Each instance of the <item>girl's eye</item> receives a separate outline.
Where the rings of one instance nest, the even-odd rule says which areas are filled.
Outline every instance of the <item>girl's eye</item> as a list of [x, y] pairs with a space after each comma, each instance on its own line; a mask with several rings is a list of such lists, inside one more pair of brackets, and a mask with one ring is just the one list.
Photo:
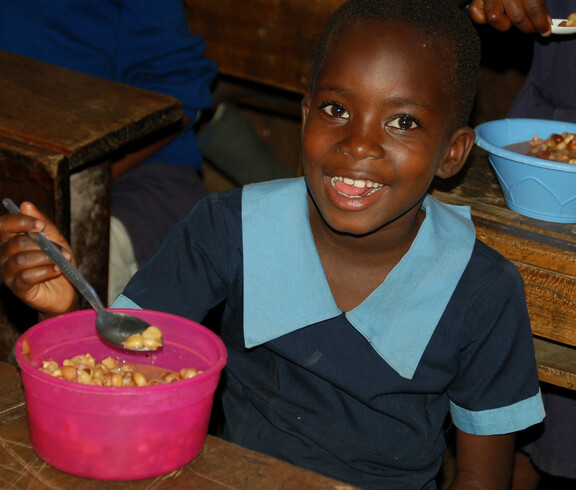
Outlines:
[[329, 103], [322, 105], [320, 109], [331, 117], [343, 119], [348, 119], [349, 115], [345, 107], [339, 104], [335, 103]]
[[414, 129], [420, 127], [418, 123], [411, 117], [407, 115], [401, 115], [388, 123], [391, 127], [405, 131]]

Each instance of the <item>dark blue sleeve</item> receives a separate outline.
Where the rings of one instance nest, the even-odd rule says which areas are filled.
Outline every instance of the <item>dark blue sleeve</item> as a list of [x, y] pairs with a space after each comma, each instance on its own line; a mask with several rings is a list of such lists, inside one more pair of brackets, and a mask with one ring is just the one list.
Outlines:
[[460, 429], [470, 433], [484, 435], [513, 432], [540, 422], [544, 414], [539, 388], [532, 335], [525, 297], [523, 280], [515, 266], [507, 261], [502, 261], [500, 271], [490, 281], [478, 282], [478, 289], [473, 301], [468, 307], [464, 323], [466, 327], [460, 338], [460, 366], [458, 375], [449, 388], [450, 408], [454, 422]]
[[173, 227], [164, 243], [156, 254], [135, 275], [125, 289], [123, 294], [142, 308], [162, 311], [182, 316], [201, 323], [207, 313], [226, 299], [236, 287], [238, 275], [241, 275], [241, 257], [240, 188], [226, 194], [239, 206], [232, 210], [224, 205], [219, 195], [213, 194], [198, 203], [186, 219]]

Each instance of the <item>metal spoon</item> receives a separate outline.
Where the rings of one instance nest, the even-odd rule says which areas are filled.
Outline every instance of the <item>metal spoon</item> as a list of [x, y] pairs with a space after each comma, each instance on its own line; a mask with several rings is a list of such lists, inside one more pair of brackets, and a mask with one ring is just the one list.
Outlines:
[[[130, 350], [151, 350], [146, 348], [128, 348], [122, 343], [135, 334], [141, 334], [151, 325], [146, 322], [133, 316], [117, 312], [107, 311], [93, 288], [83, 276], [78, 269], [67, 260], [57, 247], [40, 232], [29, 232], [27, 233], [59, 268], [97, 312], [96, 326], [98, 334], [106, 341], [116, 346]], [[11, 213], [21, 213], [19, 208], [10, 198], [4, 198], [2, 202], [6, 209]]]

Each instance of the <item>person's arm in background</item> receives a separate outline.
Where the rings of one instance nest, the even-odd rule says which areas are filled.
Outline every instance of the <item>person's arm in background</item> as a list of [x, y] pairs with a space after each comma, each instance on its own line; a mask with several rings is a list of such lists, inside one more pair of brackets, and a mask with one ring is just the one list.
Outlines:
[[212, 107], [211, 84], [217, 72], [216, 64], [204, 56], [204, 39], [191, 33], [188, 24], [187, 15], [181, 0], [141, 0], [137, 2], [123, 2], [117, 56], [118, 75], [122, 82], [145, 89], [173, 96], [182, 102], [184, 118], [180, 127], [173, 127], [171, 132], [163, 132], [134, 146], [112, 166], [112, 177], [116, 177], [142, 162], [151, 158], [169, 163], [200, 167], [201, 157], [195, 141], [193, 124], [199, 111]]
[[544, 36], [550, 35], [551, 27], [550, 17], [549, 17], [545, 0], [453, 0], [458, 6], [463, 7], [468, 5], [468, 11], [470, 16], [473, 21], [479, 24], [489, 24], [496, 29], [500, 31], [505, 31], [514, 26], [523, 32], [529, 33], [538, 32]]
[[123, 83], [172, 96], [182, 102], [185, 121], [177, 137], [163, 143], [171, 143], [159, 148], [160, 152], [153, 157], [159, 161], [198, 168], [202, 165], [202, 157], [196, 143], [193, 124], [197, 117], [198, 111], [213, 107], [211, 87], [217, 73], [217, 67], [213, 60], [205, 57], [204, 37], [190, 33], [187, 15], [182, 0], [141, 0], [137, 2], [124, 1], [118, 36], [117, 69], [119, 78]]
[[112, 178], [114, 179], [128, 171], [142, 162], [151, 158], [178, 137], [180, 133], [186, 129], [190, 123], [185, 115], [179, 124], [171, 126], [170, 131], [167, 135], [165, 131], [160, 132], [161, 136], [157, 137], [153, 136], [146, 137], [145, 142], [138, 141], [131, 145], [129, 149], [119, 159], [114, 161], [111, 168]]

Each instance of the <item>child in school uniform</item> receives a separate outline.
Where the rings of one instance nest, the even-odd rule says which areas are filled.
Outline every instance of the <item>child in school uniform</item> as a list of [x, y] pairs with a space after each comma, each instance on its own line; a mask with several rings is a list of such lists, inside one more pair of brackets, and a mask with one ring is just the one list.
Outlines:
[[[134, 277], [114, 306], [161, 310], [200, 321], [216, 306], [222, 306], [221, 336], [229, 353], [223, 380], [224, 438], [362, 488], [432, 489], [443, 458], [448, 414], [457, 429], [456, 476], [451, 488], [509, 488], [515, 432], [543, 420], [543, 413], [522, 279], [511, 263], [476, 239], [469, 208], [444, 205], [426, 193], [434, 177], [449, 178], [461, 169], [474, 142], [474, 131], [467, 126], [477, 80], [480, 44], [468, 19], [448, 0], [350, 0], [333, 15], [322, 37], [311, 72], [310, 92], [303, 102], [303, 178], [274, 181], [212, 195], [200, 202], [186, 219], [174, 227], [158, 253]], [[3, 281], [21, 298], [48, 316], [74, 309], [75, 297], [70, 285], [22, 232], [40, 229], [69, 251], [60, 233], [29, 203], [22, 205], [23, 214], [0, 217], [0, 267]]]

